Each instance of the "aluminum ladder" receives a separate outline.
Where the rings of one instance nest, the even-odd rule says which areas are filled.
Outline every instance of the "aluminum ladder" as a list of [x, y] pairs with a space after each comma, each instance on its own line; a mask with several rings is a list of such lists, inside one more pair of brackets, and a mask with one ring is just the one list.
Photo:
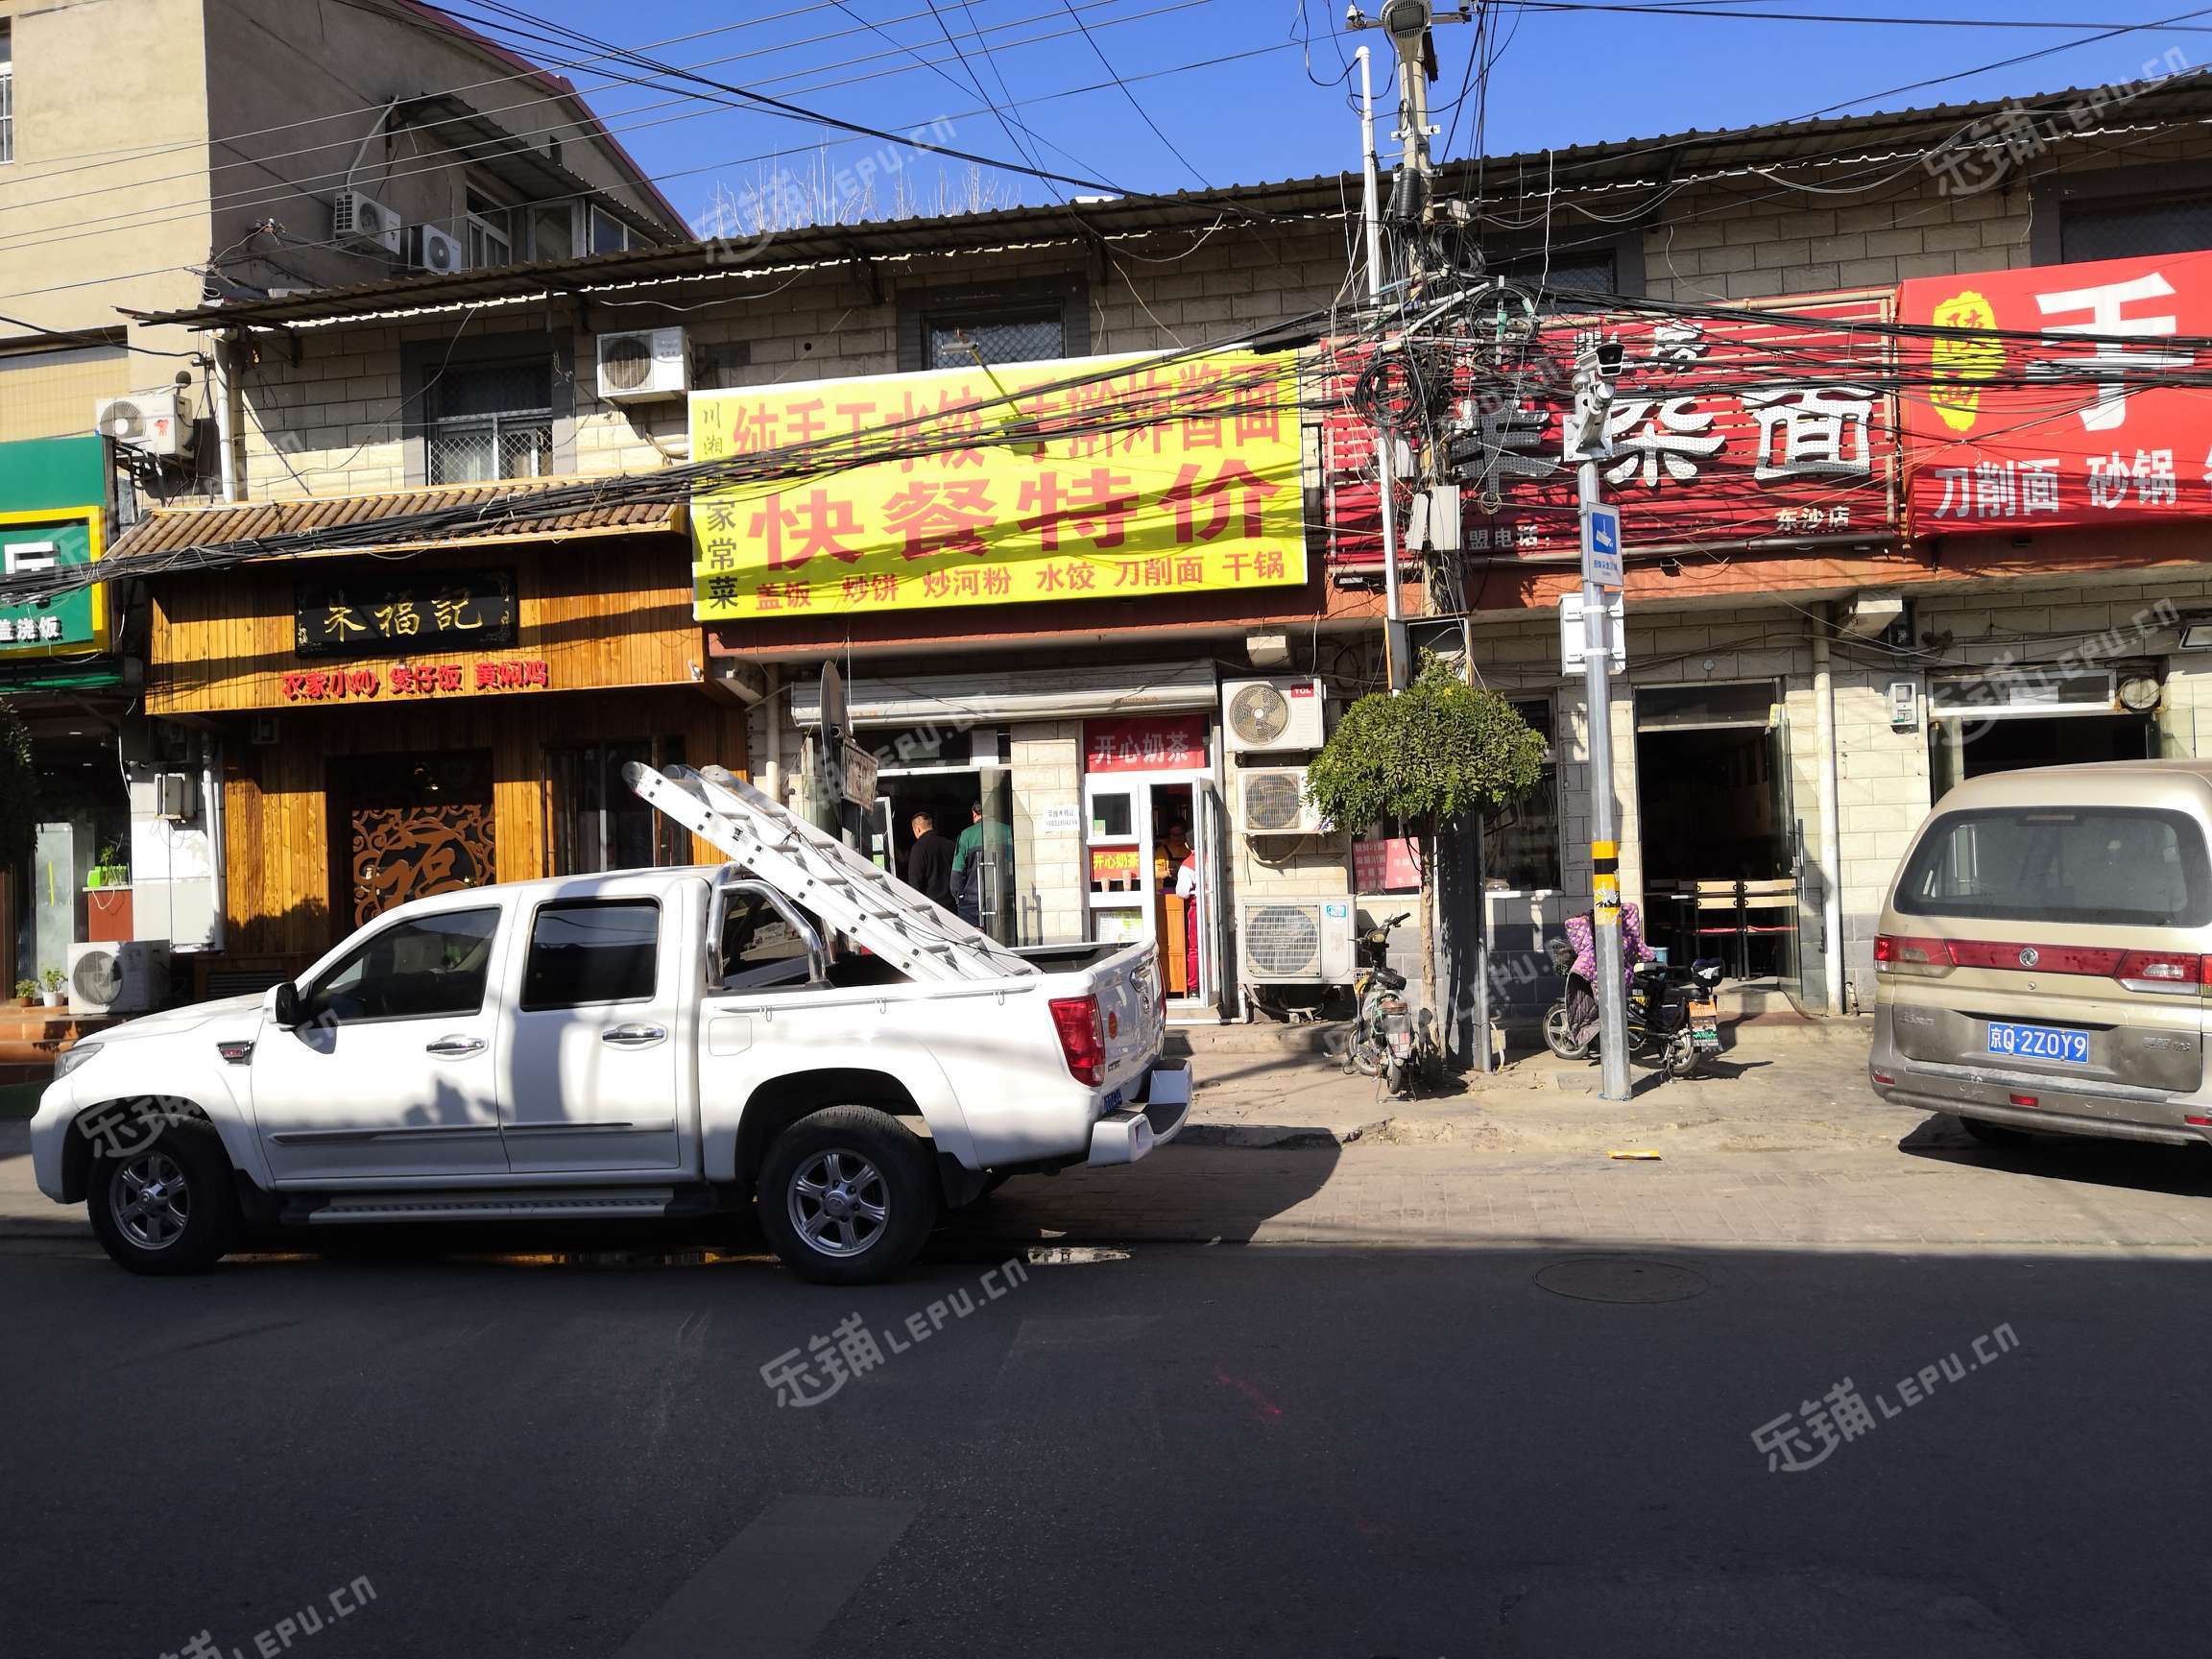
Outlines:
[[640, 799], [820, 918], [830, 929], [847, 934], [912, 978], [939, 981], [993, 980], [1036, 974], [1036, 966], [882, 870], [863, 855], [718, 765], [696, 770], [676, 764], [660, 770], [634, 761], [623, 768], [624, 781]]

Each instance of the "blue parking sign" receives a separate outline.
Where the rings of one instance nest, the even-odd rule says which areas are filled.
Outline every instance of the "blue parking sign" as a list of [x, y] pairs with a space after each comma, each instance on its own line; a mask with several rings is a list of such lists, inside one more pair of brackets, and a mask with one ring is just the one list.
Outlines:
[[1609, 590], [1620, 590], [1624, 586], [1619, 508], [1599, 505], [1586, 508], [1582, 518], [1584, 578]]

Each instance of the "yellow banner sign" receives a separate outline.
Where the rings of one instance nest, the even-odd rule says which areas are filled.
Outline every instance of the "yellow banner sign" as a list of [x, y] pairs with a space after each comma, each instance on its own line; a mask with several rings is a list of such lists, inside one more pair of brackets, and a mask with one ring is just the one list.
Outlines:
[[[709, 463], [814, 444], [804, 468], [700, 492], [694, 505], [695, 614], [705, 620], [1149, 595], [1303, 584], [1306, 574], [1295, 372], [1288, 355], [1227, 352], [1165, 364], [1147, 356], [1060, 361], [693, 395], [689, 408], [693, 460]], [[840, 467], [838, 450], [869, 456], [998, 434], [1003, 442]]]

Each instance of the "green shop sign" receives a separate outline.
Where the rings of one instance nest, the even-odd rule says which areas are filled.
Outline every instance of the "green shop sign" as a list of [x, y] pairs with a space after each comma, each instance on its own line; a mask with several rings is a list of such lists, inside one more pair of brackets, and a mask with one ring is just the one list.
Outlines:
[[[104, 554], [108, 464], [105, 440], [88, 437], [0, 444], [0, 568], [12, 575], [93, 564]], [[111, 644], [106, 587], [93, 585], [40, 603], [0, 607], [0, 660], [101, 653]]]

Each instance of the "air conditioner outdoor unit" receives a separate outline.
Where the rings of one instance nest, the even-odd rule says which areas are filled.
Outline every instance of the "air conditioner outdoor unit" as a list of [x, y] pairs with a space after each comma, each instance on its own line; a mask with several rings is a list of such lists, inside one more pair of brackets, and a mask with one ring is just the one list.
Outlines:
[[1243, 980], [1251, 984], [1349, 984], [1354, 976], [1354, 913], [1350, 900], [1299, 900], [1244, 902], [1239, 910], [1239, 938]]
[[1324, 744], [1324, 698], [1320, 682], [1312, 678], [1280, 677], [1265, 679], [1227, 681], [1222, 685], [1223, 727], [1229, 753], [1316, 750]]
[[421, 225], [407, 228], [407, 245], [410, 263], [419, 270], [437, 274], [456, 274], [467, 268], [464, 246], [458, 239], [434, 226]]
[[95, 406], [95, 431], [119, 445], [154, 457], [180, 457], [191, 449], [191, 421], [176, 389], [100, 399]]
[[1308, 770], [1303, 767], [1244, 768], [1238, 774], [1239, 828], [1246, 836], [1313, 834], [1327, 830], [1328, 822], [1306, 795]]
[[71, 1014], [132, 1016], [150, 1012], [168, 989], [172, 947], [165, 940], [72, 944], [68, 961], [68, 1003]]
[[600, 334], [598, 338], [598, 386], [601, 399], [616, 403], [681, 398], [690, 391], [689, 360], [685, 329], [677, 325], [647, 330]]
[[356, 191], [347, 190], [339, 194], [333, 206], [333, 239], [342, 244], [376, 248], [393, 254], [399, 254], [402, 244], [402, 222], [397, 214], [384, 204]]

